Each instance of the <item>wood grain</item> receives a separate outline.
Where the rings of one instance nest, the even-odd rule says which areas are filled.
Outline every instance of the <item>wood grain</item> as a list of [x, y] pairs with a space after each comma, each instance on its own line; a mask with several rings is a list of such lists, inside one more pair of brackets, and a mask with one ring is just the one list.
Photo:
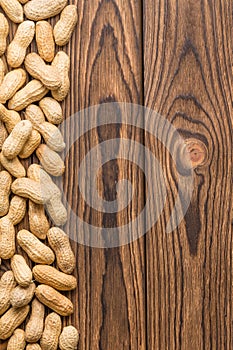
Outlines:
[[[68, 52], [72, 56], [71, 75], [72, 79], [71, 94], [64, 107], [68, 116], [85, 108], [107, 102], [122, 101], [142, 103], [142, 60], [141, 5], [139, 1], [124, 0], [94, 2], [90, 0], [78, 1], [79, 22], [78, 27]], [[144, 240], [142, 239], [132, 244], [121, 248], [107, 249], [88, 248], [74, 243], [73, 246], [76, 250], [78, 267], [77, 274], [79, 283], [78, 292], [72, 298], [78, 308], [71, 320], [80, 328], [80, 349], [146, 349], [145, 309]], [[143, 138], [143, 132], [117, 125], [98, 128], [87, 133], [71, 148], [67, 162], [67, 171], [65, 175], [65, 192], [74, 212], [83, 220], [98, 227], [114, 227], [126, 222], [143, 207], [144, 196], [143, 176], [137, 168], [126, 162], [118, 160], [109, 162], [102, 167], [98, 179], [100, 196], [107, 201], [116, 199], [116, 183], [123, 178], [133, 179], [134, 185], [139, 187], [138, 195], [127, 209], [116, 214], [104, 214], [94, 210], [87, 205], [78, 190], [76, 176], [80, 162], [90, 150], [101, 142], [121, 136], [129, 137], [140, 142]], [[71, 134], [76, 126], [70, 123], [64, 132]], [[75, 229], [74, 225], [71, 221], [66, 229], [71, 235]], [[91, 124], [86, 120], [87, 125], [91, 128]], [[80, 181], [87, 182], [86, 177]], [[105, 156], [100, 153], [100, 158]]]
[[171, 234], [165, 233], [165, 228], [176, 199], [177, 189], [176, 177], [167, 151], [158, 141], [147, 135], [146, 146], [152, 150], [162, 165], [167, 182], [168, 194], [167, 203], [162, 216], [153, 229], [148, 233], [146, 245], [147, 277], [147, 301], [148, 349], [232, 349], [232, 209], [232, 60], [232, 1], [209, 1], [177, 0], [158, 1], [146, 0], [144, 4], [144, 75], [145, 105], [152, 108], [164, 116], [178, 129], [185, 139], [192, 137], [205, 143], [209, 153], [207, 164], [195, 169], [193, 195], [190, 207], [181, 225]]

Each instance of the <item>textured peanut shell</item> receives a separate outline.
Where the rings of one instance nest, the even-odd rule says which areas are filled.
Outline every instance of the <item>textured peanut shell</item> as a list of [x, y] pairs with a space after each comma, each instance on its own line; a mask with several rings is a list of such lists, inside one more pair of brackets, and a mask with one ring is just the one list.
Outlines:
[[43, 304], [41, 303], [35, 298], [32, 302], [31, 307], [31, 311], [30, 318], [26, 326], [25, 333], [25, 338], [27, 342], [31, 343], [35, 343], [40, 340], [41, 337], [43, 332], [44, 324], [45, 308]]
[[2, 148], [2, 152], [5, 157], [9, 159], [12, 159], [19, 155], [19, 154], [22, 150], [32, 131], [32, 125], [30, 121], [26, 120], [22, 120], [16, 125], [4, 143]]
[[24, 322], [29, 312], [30, 308], [28, 305], [21, 308], [12, 308], [9, 310], [1, 317], [0, 322], [0, 339], [4, 340], [8, 338], [12, 335], [16, 328], [17, 328]]
[[6, 40], [9, 33], [9, 25], [7, 20], [5, 16], [1, 13], [0, 14], [0, 56], [1, 56], [5, 53], [7, 45], [7, 44]]
[[59, 189], [54, 183], [51, 178], [40, 166], [36, 164], [32, 164], [28, 169], [28, 178], [32, 178], [36, 181], [41, 183], [43, 188], [45, 188], [49, 192], [51, 196], [49, 200], [46, 204], [46, 208], [49, 215], [54, 224], [58, 226], [61, 226], [65, 224], [67, 220], [67, 211], [63, 204], [61, 200], [61, 193]]
[[43, 144], [42, 144], [36, 149], [36, 154], [42, 166], [45, 170], [48, 173], [53, 176], [60, 176], [64, 173], [65, 169], [65, 166], [63, 161], [59, 155], [47, 146]]
[[48, 121], [49, 122], [56, 125], [56, 124], [60, 124], [64, 120], [62, 110], [60, 103], [54, 99], [50, 97], [44, 97], [39, 103], [39, 105], [46, 117]]
[[33, 125], [34, 128], [39, 132], [40, 132], [48, 146], [53, 150], [59, 152], [60, 152], [65, 149], [65, 145], [63, 137], [58, 127], [50, 123], [45, 121], [45, 117], [43, 112], [40, 107], [36, 106], [38, 105], [31, 104], [26, 108], [25, 115], [25, 119], [29, 120]]
[[8, 110], [4, 105], [0, 103], [0, 120], [4, 122], [8, 132], [10, 133], [18, 122], [22, 121], [21, 120], [20, 116], [18, 112], [12, 110]]
[[26, 176], [26, 171], [25, 169], [17, 157], [11, 160], [6, 158], [1, 151], [0, 156], [0, 162], [5, 169], [13, 176], [16, 178], [21, 178], [25, 176]]
[[32, 104], [31, 104], [26, 108], [25, 115], [25, 119], [29, 120], [33, 125], [33, 126], [36, 130], [40, 132], [40, 125], [44, 123], [45, 121], [45, 117], [40, 107], [36, 105]]
[[36, 265], [33, 269], [33, 275], [36, 281], [42, 284], [45, 284], [50, 286], [60, 291], [67, 291], [74, 290], [77, 286], [77, 281], [75, 277], [64, 273], [60, 271], [53, 267], [46, 265]]
[[13, 97], [16, 92], [23, 86], [26, 81], [26, 77], [27, 77], [26, 73], [24, 69], [19, 68], [11, 71], [5, 75], [3, 81], [0, 86], [0, 103], [4, 103], [12, 97]]
[[3, 274], [1, 279], [0, 282], [0, 316], [6, 312], [10, 306], [10, 298], [11, 292], [14, 288], [16, 285], [16, 281], [14, 277], [14, 275], [12, 271], [8, 271]]
[[9, 100], [8, 105], [9, 109], [12, 109], [16, 111], [20, 111], [22, 110], [32, 103], [33, 103], [42, 99], [48, 92], [48, 90], [40, 81], [36, 80], [32, 80], [24, 87], [20, 90]]
[[0, 174], [0, 216], [2, 216], [6, 215], [9, 209], [9, 198], [11, 190], [12, 178], [10, 174], [6, 171], [1, 171]]
[[27, 287], [18, 286], [13, 289], [11, 293], [11, 297], [10, 299], [12, 307], [18, 308], [29, 304], [33, 298], [36, 287], [37, 286], [33, 283], [32, 283]]
[[45, 214], [44, 206], [43, 205], [39, 205], [29, 200], [29, 208], [28, 212], [29, 220], [29, 227], [31, 232], [40, 239], [44, 240], [50, 227], [48, 220]]
[[70, 87], [69, 73], [70, 67], [70, 59], [68, 55], [64, 52], [63, 51], [59, 51], [56, 55], [52, 63], [52, 66], [56, 67], [60, 73], [61, 82], [62, 82], [60, 87], [56, 90], [53, 90], [52, 93], [53, 98], [57, 100], [58, 101], [63, 101], [69, 93]]
[[26, 346], [25, 335], [25, 334], [24, 330], [20, 329], [16, 329], [11, 337], [8, 342], [7, 349], [8, 350], [24, 350]]
[[46, 86], [49, 90], [54, 90], [58, 89], [61, 85], [61, 81], [59, 72], [56, 67], [50, 66], [51, 65], [46, 65], [44, 61], [39, 55], [34, 52], [33, 53], [29, 53], [26, 57], [24, 62], [27, 72], [34, 78], [41, 81], [45, 87]]
[[41, 143], [41, 136], [39, 132], [37, 130], [33, 129], [29, 137], [23, 147], [20, 153], [19, 152], [19, 157], [23, 159], [29, 158]]
[[60, 19], [56, 24], [54, 28], [54, 38], [57, 45], [62, 46], [66, 45], [69, 41], [76, 25], [77, 23], [78, 18], [77, 11], [77, 7], [74, 5], [67, 5], [63, 10], [60, 16]]
[[[1, 57], [0, 60], [0, 84], [1, 84], [3, 80], [5, 75], [6, 69], [5, 65]], [[0, 44], [1, 46], [1, 41]], [[1, 21], [1, 17], [0, 19]]]
[[[34, 202], [30, 201], [29, 202], [29, 213], [28, 211], [29, 219], [29, 223], [30, 231], [36, 236], [40, 239], [45, 239], [47, 235], [47, 233], [50, 227], [48, 220], [45, 214], [44, 206], [42, 205], [35, 204]], [[41, 169], [39, 165], [33, 164], [28, 169], [28, 177], [33, 180], [39, 182], [40, 180], [40, 171]]]
[[0, 0], [0, 5], [11, 21], [15, 23], [19, 23], [23, 22], [23, 8], [21, 4], [16, 0]]
[[16, 254], [12, 257], [11, 262], [11, 268], [13, 272], [16, 281], [17, 281], [20, 286], [25, 287], [29, 286], [32, 282], [32, 272], [26, 261], [22, 255]]
[[39, 130], [43, 137], [46, 143], [53, 151], [60, 152], [64, 150], [65, 146], [64, 140], [62, 135], [58, 127], [48, 122], [44, 122], [44, 123], [40, 125]]
[[18, 224], [22, 221], [25, 216], [26, 212], [26, 201], [24, 198], [17, 196], [13, 196], [11, 200], [9, 210], [7, 216], [13, 224], [13, 225], [17, 225]]
[[9, 259], [14, 255], [15, 251], [15, 229], [13, 224], [9, 219], [7, 216], [0, 218], [0, 257], [3, 259]]
[[28, 344], [26, 348], [26, 350], [41, 350], [41, 348], [39, 344], [35, 343], [33, 344]]
[[29, 2], [24, 6], [24, 12], [27, 18], [32, 20], [34, 21], [38, 21], [46, 19], [55, 16], [60, 13], [67, 3], [67, 0], [47, 0], [46, 2], [43, 0], [33, 0]]
[[66, 297], [62, 294], [53, 288], [49, 286], [42, 284], [37, 287], [35, 292], [36, 296], [39, 300], [42, 303], [49, 308], [57, 313], [62, 316], [68, 316], [72, 314], [74, 310], [73, 309], [73, 305], [71, 301]]
[[36, 40], [38, 51], [39, 54], [42, 59], [48, 62], [52, 62], [53, 59], [55, 54], [55, 44], [53, 36], [53, 30], [51, 25], [46, 21], [40, 21], [36, 23]]
[[8, 133], [6, 128], [3, 122], [1, 120], [0, 122], [0, 150], [2, 150], [2, 147], [4, 143], [8, 136]]
[[30, 232], [26, 230], [22, 230], [18, 232], [17, 237], [17, 241], [20, 246], [28, 255], [30, 259], [36, 263], [43, 264], [47, 264], [49, 265], [53, 263], [55, 259], [54, 253], [53, 252], [49, 247], [44, 244], [36, 237]]
[[7, 49], [7, 61], [10, 66], [14, 68], [17, 68], [21, 66], [24, 60], [26, 55], [26, 51], [28, 47], [31, 43], [33, 39], [35, 32], [35, 26], [34, 22], [30, 21], [25, 21], [19, 25], [13, 40], [12, 41], [9, 45]]
[[45, 326], [40, 343], [42, 350], [55, 350], [58, 348], [59, 338], [61, 332], [62, 326], [61, 319], [59, 315], [53, 312], [46, 317], [45, 322]]
[[49, 244], [55, 253], [57, 261], [58, 266], [61, 270], [63, 272], [69, 274], [71, 274], [75, 267], [75, 257], [70, 244], [69, 238], [65, 232], [59, 228], [57, 227], [53, 227], [48, 231], [47, 235]]
[[76, 328], [72, 326], [66, 326], [68, 327], [64, 327], [60, 336], [59, 341], [59, 346], [60, 350], [77, 350], [78, 346], [79, 338], [79, 334]]
[[28, 178], [24, 177], [22, 178], [16, 179], [13, 183], [11, 187], [12, 192], [17, 195], [22, 197], [27, 198], [38, 204], [42, 204], [47, 203], [51, 196], [41, 185], [41, 184]]

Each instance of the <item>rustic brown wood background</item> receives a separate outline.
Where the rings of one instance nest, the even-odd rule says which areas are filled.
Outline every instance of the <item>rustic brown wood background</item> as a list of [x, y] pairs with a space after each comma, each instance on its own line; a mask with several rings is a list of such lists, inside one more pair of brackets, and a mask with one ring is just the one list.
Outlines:
[[[156, 225], [142, 238], [127, 246], [106, 250], [86, 247], [72, 243], [77, 259], [78, 291], [70, 295], [76, 307], [74, 315], [69, 319], [80, 329], [80, 350], [145, 350], [188, 350], [233, 349], [232, 285], [233, 281], [232, 258], [232, 114], [233, 20], [233, 0], [80, 0], [69, 2], [78, 4], [79, 22], [71, 43], [65, 48], [71, 57], [71, 92], [63, 107], [66, 117], [86, 107], [112, 101], [125, 101], [147, 106], [162, 114], [186, 137], [193, 137], [205, 143], [208, 150], [208, 159], [206, 165], [195, 170], [193, 198], [189, 210], [179, 227], [171, 235], [165, 234], [165, 227], [176, 198], [177, 184], [164, 147], [151, 136], [142, 131], [122, 125], [100, 128], [87, 134], [72, 148], [68, 158], [65, 178], [65, 191], [72, 208], [84, 220], [100, 227], [116, 226], [129, 221], [139, 213], [144, 205], [146, 197], [144, 176], [137, 166], [121, 160], [112, 161], [104, 166], [99, 180], [103, 199], [112, 200], [116, 197], [115, 182], [125, 177], [131, 180], [137, 192], [130, 206], [119, 214], [103, 215], [88, 208], [76, 190], [77, 186], [76, 169], [80, 161], [91, 148], [104, 140], [122, 136], [138, 141], [151, 150], [159, 160], [167, 177], [168, 197], [165, 208]], [[66, 135], [72, 132], [72, 125], [67, 124]], [[75, 231], [75, 227], [66, 225], [67, 232]], [[27, 218], [19, 227], [27, 227]], [[0, 346], [1, 350], [6, 349], [6, 343]], [[8, 265], [2, 266], [2, 273]]]

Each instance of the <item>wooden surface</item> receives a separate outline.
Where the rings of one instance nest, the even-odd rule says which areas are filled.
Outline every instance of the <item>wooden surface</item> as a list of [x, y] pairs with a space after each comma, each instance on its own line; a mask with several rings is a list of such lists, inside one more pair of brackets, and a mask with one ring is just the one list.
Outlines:
[[185, 138], [194, 137], [205, 143], [208, 149], [209, 157], [206, 165], [196, 169], [194, 179], [195, 186], [191, 205], [184, 220], [177, 230], [171, 234], [165, 234], [166, 223], [175, 201], [176, 184], [164, 149], [151, 138], [146, 138], [146, 145], [155, 152], [162, 163], [167, 174], [169, 192], [167, 204], [163, 214], [157, 224], [146, 237], [147, 285], [147, 329], [148, 349], [232, 349], [232, 233], [231, 229], [232, 219], [232, 94], [232, 1], [202, 1], [184, 0], [174, 1], [146, 0], [144, 4], [145, 15], [144, 30], [145, 104], [167, 117]]
[[[152, 136], [142, 130], [121, 125], [109, 126], [88, 132], [72, 147], [66, 160], [67, 169], [64, 178], [64, 190], [72, 210], [85, 221], [99, 227], [116, 227], [128, 222], [137, 216], [145, 204], [147, 185], [141, 170], [134, 164], [118, 159], [103, 166], [98, 176], [99, 192], [102, 198], [109, 201], [117, 198], [116, 183], [125, 177], [131, 181], [136, 194], [127, 209], [115, 214], [104, 214], [91, 209], [84, 201], [78, 190], [76, 175], [81, 161], [90, 150], [101, 142], [117, 137], [125, 137], [143, 144], [154, 153], [162, 166], [166, 179], [168, 195], [166, 205], [156, 225], [142, 238], [124, 247], [108, 249], [91, 248], [72, 242], [77, 259], [78, 290], [70, 295], [75, 305], [75, 311], [70, 320], [64, 319], [64, 325], [71, 321], [80, 331], [79, 349], [84, 350], [174, 350], [229, 350], [233, 348], [232, 327], [232, 163], [232, 66], [233, 5], [230, 0], [209, 1], [205, 0], [104, 0], [100, 1], [81, 0], [70, 2], [78, 4], [79, 22], [71, 43], [64, 49], [71, 55], [71, 92], [63, 106], [66, 118], [87, 107], [107, 102], [128, 102], [145, 105], [162, 114], [178, 129], [184, 138], [193, 138], [202, 141], [208, 150], [208, 158], [205, 165], [194, 170], [194, 189], [191, 204], [183, 221], [173, 233], [167, 234], [165, 228], [176, 199], [177, 191], [177, 181], [170, 157], [164, 146]], [[69, 222], [64, 229], [75, 238], [76, 228], [73, 222]], [[72, 134], [74, 125], [68, 121], [64, 133], [69, 138]], [[138, 230], [143, 229], [145, 222], [139, 222]], [[9, 262], [4, 262], [1, 273], [7, 268]], [[27, 227], [27, 217], [19, 228]], [[0, 345], [1, 350], [6, 349], [6, 343]]]

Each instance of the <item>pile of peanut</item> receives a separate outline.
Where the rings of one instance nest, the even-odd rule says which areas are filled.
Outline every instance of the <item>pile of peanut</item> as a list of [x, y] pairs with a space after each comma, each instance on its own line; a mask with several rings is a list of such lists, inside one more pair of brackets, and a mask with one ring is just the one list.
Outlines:
[[[77, 22], [77, 9], [75, 5], [68, 5], [66, 0], [0, 0], [0, 162], [2, 171], [0, 171], [0, 261], [9, 260], [9, 270], [2, 274], [0, 282], [0, 340], [8, 340], [7, 350], [57, 350], [75, 350], [78, 346], [79, 334], [76, 328], [70, 324], [62, 329], [62, 325], [69, 322], [61, 318], [71, 315], [75, 308], [65, 293], [73, 290], [77, 287], [77, 280], [72, 274], [75, 268], [76, 262], [67, 234], [59, 227], [67, 222], [67, 211], [61, 200], [61, 191], [54, 182], [52, 176], [60, 176], [64, 173], [65, 165], [59, 153], [64, 150], [65, 144], [58, 126], [63, 120], [63, 113], [61, 103], [67, 97], [70, 87], [69, 73], [70, 65], [70, 57], [60, 48], [68, 43]], [[10, 21], [19, 25], [11, 42], [8, 37]], [[35, 153], [41, 165], [35, 164], [28, 165], [23, 160]], [[18, 233], [16, 227], [26, 216], [28, 217], [29, 229], [21, 229]], [[46, 19], [59, 15], [59, 19], [53, 28]], [[36, 52], [30, 52], [34, 37], [36, 44]]]

